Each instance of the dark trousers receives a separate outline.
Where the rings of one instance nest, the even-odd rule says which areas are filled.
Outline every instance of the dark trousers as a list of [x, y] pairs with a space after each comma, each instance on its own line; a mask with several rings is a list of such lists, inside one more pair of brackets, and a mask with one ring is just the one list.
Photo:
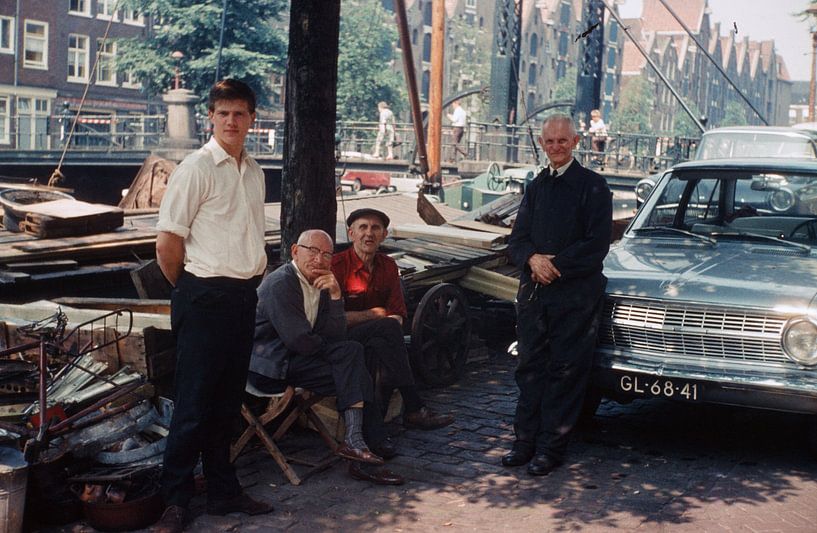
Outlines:
[[373, 384], [365, 364], [363, 347], [358, 341], [342, 341], [328, 345], [317, 353], [309, 356], [291, 353], [286, 380], [271, 379], [256, 373], [250, 372], [250, 382], [261, 391], [277, 392], [289, 385], [300, 387], [322, 396], [337, 396], [337, 410], [341, 413], [356, 403], [363, 402], [363, 432], [364, 438], [370, 447], [377, 446], [385, 439], [386, 433], [382, 415], [374, 402]]
[[381, 318], [362, 323], [348, 329], [348, 337], [362, 344], [364, 349], [366, 365], [372, 377], [375, 387], [375, 401], [383, 413], [388, 407], [388, 403], [395, 388], [399, 388], [405, 405], [405, 413], [419, 410], [422, 404], [416, 391], [416, 387], [406, 348], [401, 323], [391, 318]]
[[229, 461], [230, 430], [239, 414], [246, 380], [253, 339], [257, 295], [255, 290], [260, 279], [240, 280], [225, 278], [198, 278], [185, 272], [180, 278], [171, 296], [171, 324], [176, 340], [176, 364], [174, 394], [174, 411], [164, 457], [162, 489], [166, 504], [186, 507], [194, 493], [193, 471], [201, 455], [208, 491], [208, 501], [215, 501], [227, 499], [241, 492], [233, 465]]
[[515, 374], [519, 395], [514, 421], [517, 444], [548, 455], [559, 461], [563, 461], [570, 434], [578, 420], [589, 382], [592, 366], [603, 294], [583, 295], [578, 291], [568, 297], [550, 300], [542, 298], [519, 298], [517, 305], [517, 333], [519, 361]]

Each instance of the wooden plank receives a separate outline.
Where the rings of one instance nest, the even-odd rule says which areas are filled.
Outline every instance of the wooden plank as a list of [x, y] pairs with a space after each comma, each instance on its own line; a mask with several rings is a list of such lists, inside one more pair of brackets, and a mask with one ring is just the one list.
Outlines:
[[488, 250], [459, 245], [448, 243], [440, 243], [428, 238], [418, 238], [413, 240], [424, 246], [427, 246], [432, 249], [450, 253], [453, 255], [467, 259], [472, 259], [482, 257], [490, 256], [495, 254], [495, 252]]
[[414, 224], [406, 224], [391, 228], [391, 235], [394, 237], [401, 237], [406, 238], [419, 237], [434, 238], [437, 242], [441, 241], [449, 243], [460, 244], [477, 248], [490, 249], [500, 243], [504, 240], [504, 236], [499, 234], [468, 230], [450, 227], [426, 226]]
[[122, 209], [117, 207], [103, 204], [94, 204], [76, 200], [64, 199], [60, 199], [40, 203], [25, 205], [23, 209], [27, 213], [31, 213], [56, 218], [67, 219], [112, 213], [123, 213]]
[[9, 270], [28, 273], [30, 274], [47, 272], [51, 272], [76, 269], [79, 265], [77, 261], [68, 259], [62, 260], [7, 263], [6, 266]]
[[155, 239], [157, 231], [145, 229], [129, 229], [123, 228], [115, 231], [97, 235], [81, 237], [52, 239], [30, 242], [22, 244], [14, 244], [13, 248], [26, 252], [37, 252], [62, 249], [113, 243], [151, 238]]
[[111, 311], [122, 308], [126, 308], [136, 312], [163, 314], [170, 314], [170, 304], [169, 300], [159, 299], [152, 299], [110, 298], [82, 297], [61, 297], [53, 299], [54, 303], [74, 308], [105, 310]]
[[509, 236], [513, 228], [507, 228], [474, 220], [456, 220], [454, 221], [449, 221], [448, 224], [454, 226], [465, 229], [487, 232], [491, 232], [505, 236]]

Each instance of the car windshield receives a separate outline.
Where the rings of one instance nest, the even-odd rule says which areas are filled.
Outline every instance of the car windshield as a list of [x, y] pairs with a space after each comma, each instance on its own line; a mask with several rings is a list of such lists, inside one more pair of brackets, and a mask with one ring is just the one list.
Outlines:
[[764, 132], [708, 132], [703, 137], [695, 159], [700, 160], [747, 157], [772, 157], [813, 158], [817, 157], [814, 144], [807, 136], [789, 135], [784, 133]]
[[[771, 173], [734, 170], [699, 170], [687, 169], [672, 172], [662, 178], [648, 203], [638, 214], [632, 228], [632, 234], [637, 237], [690, 238], [682, 232], [688, 232], [713, 238], [720, 242], [724, 240], [742, 240], [772, 245], [806, 244], [810, 246], [817, 245], [817, 174], [777, 172]], [[655, 231], [663, 227], [684, 231]]]

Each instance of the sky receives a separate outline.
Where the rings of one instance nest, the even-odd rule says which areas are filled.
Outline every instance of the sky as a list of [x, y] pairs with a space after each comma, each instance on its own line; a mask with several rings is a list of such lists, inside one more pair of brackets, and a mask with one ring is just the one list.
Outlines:
[[[774, 39], [778, 53], [783, 56], [792, 80], [808, 80], [810, 76], [811, 37], [809, 33], [811, 25], [809, 21], [801, 21], [791, 14], [804, 10], [809, 4], [809, 0], [709, 0], [710, 17], [713, 22], [721, 22], [721, 35], [726, 35], [735, 22], [738, 28], [738, 38], [747, 35], [753, 40], [763, 40]], [[641, 0], [626, 0], [619, 8], [622, 17], [638, 17], [641, 12]]]

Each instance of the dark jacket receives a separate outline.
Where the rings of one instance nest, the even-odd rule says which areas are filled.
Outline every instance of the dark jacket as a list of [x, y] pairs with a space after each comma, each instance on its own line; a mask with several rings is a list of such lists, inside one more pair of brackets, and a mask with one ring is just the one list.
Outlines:
[[258, 299], [254, 345], [249, 370], [272, 379], [286, 379], [290, 357], [294, 354], [309, 356], [315, 355], [328, 344], [343, 340], [346, 336], [346, 318], [343, 299], [332, 301], [327, 291], [322, 291], [314, 330], [306, 317], [303, 304], [303, 293], [296, 271], [297, 267], [291, 262], [283, 265], [267, 276], [258, 288]]
[[606, 283], [602, 273], [602, 262], [609, 249], [612, 229], [612, 195], [604, 177], [586, 168], [574, 160], [565, 173], [557, 178], [548, 177], [549, 168], [538, 175], [527, 187], [510, 236], [508, 251], [512, 261], [522, 269], [519, 297], [527, 296], [524, 289], [531, 286], [531, 270], [526, 261], [535, 253], [556, 255], [552, 262], [561, 273], [561, 278], [539, 290], [556, 295], [566, 290], [597, 290]]

